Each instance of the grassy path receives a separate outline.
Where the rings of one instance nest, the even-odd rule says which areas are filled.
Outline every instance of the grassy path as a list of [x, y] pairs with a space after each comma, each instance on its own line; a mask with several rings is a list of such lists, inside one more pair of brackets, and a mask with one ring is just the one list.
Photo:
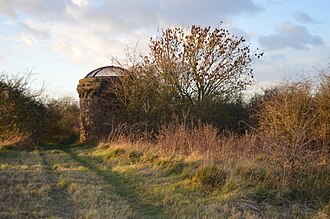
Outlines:
[[162, 210], [159, 206], [141, 199], [135, 190], [137, 186], [126, 177], [112, 171], [110, 165], [102, 162], [100, 158], [91, 156], [92, 149], [88, 147], [48, 147], [41, 149], [30, 151], [22, 151], [9, 149], [0, 153], [0, 183], [1, 187], [0, 204], [0, 218], [162, 218]]
[[40, 170], [43, 172], [45, 176], [44, 183], [49, 184], [48, 191], [48, 195], [47, 206], [52, 206], [49, 210], [51, 214], [51, 215], [60, 217], [61, 218], [73, 218], [75, 209], [74, 203], [70, 200], [70, 196], [66, 190], [59, 185], [58, 184], [60, 176], [55, 172], [52, 166], [48, 161], [48, 156], [43, 152], [39, 152], [39, 154], [41, 158], [42, 169]]
[[[47, 145], [31, 151], [8, 148], [0, 148], [0, 218], [88, 218], [92, 219], [107, 218], [223, 218], [328, 218], [327, 206], [315, 210], [299, 202], [294, 203], [290, 206], [276, 205], [275, 201], [270, 200], [260, 201], [268, 190], [262, 190], [267, 183], [274, 181], [265, 181], [259, 177], [260, 169], [255, 166], [236, 166], [232, 163], [223, 164], [219, 163], [216, 170], [212, 164], [206, 164], [196, 160], [168, 158], [122, 146], [100, 147], [96, 149], [85, 145], [53, 146]], [[208, 183], [218, 179], [225, 179], [221, 185], [213, 185]]]
[[122, 175], [111, 170], [111, 165], [104, 162], [99, 158], [96, 157], [92, 158], [87, 155], [90, 153], [86, 153], [85, 156], [81, 155], [79, 156], [73, 149], [68, 148], [64, 150], [72, 159], [97, 175], [101, 179], [103, 180], [105, 184], [112, 187], [115, 193], [128, 202], [131, 207], [138, 213], [137, 217], [138, 216], [145, 218], [151, 218], [160, 217], [162, 212], [162, 208], [160, 206], [149, 203], [145, 203], [143, 199], [141, 199], [136, 191], [136, 185], [131, 182], [129, 178]]

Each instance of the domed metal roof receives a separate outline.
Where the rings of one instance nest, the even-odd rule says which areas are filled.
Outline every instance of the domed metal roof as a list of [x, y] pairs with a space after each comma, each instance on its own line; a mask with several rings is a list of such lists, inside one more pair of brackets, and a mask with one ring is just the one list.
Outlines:
[[113, 66], [105, 66], [96, 69], [87, 74], [85, 78], [102, 77], [117, 77], [123, 74], [121, 73], [126, 70], [122, 69], [124, 68]]

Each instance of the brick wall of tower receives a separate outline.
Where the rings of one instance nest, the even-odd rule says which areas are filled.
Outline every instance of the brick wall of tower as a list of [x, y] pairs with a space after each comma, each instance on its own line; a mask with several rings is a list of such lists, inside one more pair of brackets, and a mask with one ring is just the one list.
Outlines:
[[88, 140], [98, 140], [103, 138], [107, 138], [109, 134], [114, 123], [116, 107], [117, 107], [115, 97], [111, 90], [111, 86], [118, 77], [95, 77], [93, 78], [85, 78], [80, 80], [77, 89], [80, 100], [80, 141], [84, 142]]

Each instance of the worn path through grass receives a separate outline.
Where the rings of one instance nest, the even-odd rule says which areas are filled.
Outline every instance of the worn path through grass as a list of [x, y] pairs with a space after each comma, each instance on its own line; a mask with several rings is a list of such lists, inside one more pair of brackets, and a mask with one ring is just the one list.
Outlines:
[[142, 199], [136, 191], [136, 185], [126, 177], [118, 173], [114, 172], [109, 164], [103, 162], [100, 158], [93, 156], [91, 152], [93, 149], [87, 146], [72, 147], [64, 146], [49, 146], [30, 151], [6, 148], [1, 150], [0, 155], [0, 182], [1, 186], [0, 203], [0, 218], [162, 218], [162, 207], [147, 200]]
[[[119, 145], [92, 147], [85, 145], [73, 145], [69, 146], [49, 145], [28, 151], [17, 148], [0, 148], [0, 218], [89, 218], [93, 219], [106, 218], [224, 218], [328, 218], [330, 204], [326, 203], [317, 209], [301, 201], [284, 202], [291, 205], [282, 205], [271, 192], [277, 187], [271, 187], [275, 181], [270, 171], [267, 175], [266, 170], [258, 161], [239, 160], [230, 162], [206, 163], [194, 158], [176, 157], [168, 157], [130, 147]], [[326, 195], [329, 189], [323, 189]]]
[[108, 185], [113, 187], [114, 192], [126, 201], [137, 212], [137, 216], [140, 216], [144, 218], [157, 218], [162, 216], [163, 210], [161, 206], [151, 202], [146, 202], [146, 200], [141, 198], [136, 190], [137, 186], [126, 176], [120, 174], [116, 172], [112, 171], [112, 168], [110, 164], [105, 162], [99, 157], [91, 157], [91, 154], [88, 149], [84, 154], [78, 154], [74, 148], [65, 148], [64, 150], [73, 160], [94, 173], [100, 178]]

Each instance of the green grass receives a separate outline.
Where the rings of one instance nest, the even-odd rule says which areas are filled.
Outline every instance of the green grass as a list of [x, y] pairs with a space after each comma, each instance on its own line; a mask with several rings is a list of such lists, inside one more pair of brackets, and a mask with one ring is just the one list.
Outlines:
[[244, 160], [236, 160], [219, 162], [206, 162], [194, 157], [168, 157], [149, 152], [121, 146], [111, 146], [107, 148], [95, 148], [88, 145], [48, 145], [29, 151], [15, 148], [1, 148], [0, 153], [0, 175], [1, 193], [0, 218], [324, 218], [329, 217], [329, 190], [326, 175], [319, 175], [319, 183], [301, 186], [296, 188], [303, 188], [316, 187], [312, 190], [324, 193], [312, 195], [304, 190], [299, 191], [290, 188], [282, 192], [281, 181], [262, 161]]
[[[130, 204], [126, 199], [117, 194], [114, 186], [106, 181], [95, 172], [74, 159], [66, 147], [47, 146], [47, 147], [32, 151], [10, 151], [10, 153], [16, 153], [17, 156], [7, 156], [8, 151], [1, 155], [1, 166], [0, 171], [1, 197], [0, 218], [88, 218], [134, 218], [140, 214]], [[91, 150], [87, 147], [81, 147], [74, 151], [78, 153], [82, 152], [86, 153]], [[78, 157], [83, 155], [74, 155]]]
[[[114, 171], [127, 176], [131, 180], [140, 182], [136, 188], [142, 199], [151, 199], [159, 202], [166, 206], [164, 214], [175, 218], [190, 217], [194, 215], [198, 218], [225, 218], [231, 216], [235, 218], [243, 217], [258, 218], [309, 218], [313, 217], [320, 218], [327, 217], [325, 213], [328, 205], [330, 187], [329, 186], [329, 170], [325, 170], [324, 176], [312, 175], [308, 176], [313, 184], [305, 184], [310, 180], [303, 175], [297, 177], [297, 183], [286, 188], [280, 178], [281, 170], [270, 168], [267, 163], [259, 159], [253, 160], [246, 159], [211, 162], [202, 161], [197, 158], [177, 157], [165, 157], [145, 151], [140, 151], [137, 161], [131, 163], [129, 154], [137, 153], [135, 148], [110, 146], [106, 149], [97, 149], [94, 154], [109, 163]], [[118, 156], [109, 156], [117, 151], [122, 151]]]

